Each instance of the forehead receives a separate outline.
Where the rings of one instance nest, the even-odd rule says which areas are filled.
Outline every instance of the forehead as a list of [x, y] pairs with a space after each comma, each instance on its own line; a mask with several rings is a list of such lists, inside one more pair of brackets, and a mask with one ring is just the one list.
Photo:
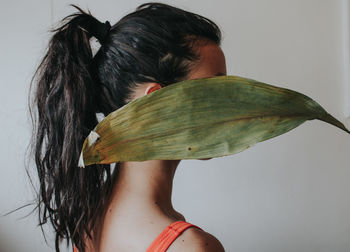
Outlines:
[[200, 58], [193, 67], [193, 68], [189, 75], [191, 79], [195, 78], [199, 78], [210, 77], [217, 75], [219, 73], [226, 75], [226, 67], [225, 56], [221, 48], [214, 43], [207, 43], [209, 44], [202, 45], [197, 47], [197, 53], [199, 54]]

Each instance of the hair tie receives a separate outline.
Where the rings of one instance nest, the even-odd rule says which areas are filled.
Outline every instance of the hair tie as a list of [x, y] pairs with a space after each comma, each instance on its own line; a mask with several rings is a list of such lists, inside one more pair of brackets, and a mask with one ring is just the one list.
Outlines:
[[101, 45], [105, 42], [110, 30], [111, 26], [109, 21], [107, 21], [104, 23], [98, 22], [96, 25], [96, 27], [92, 27], [93, 36], [98, 39]]

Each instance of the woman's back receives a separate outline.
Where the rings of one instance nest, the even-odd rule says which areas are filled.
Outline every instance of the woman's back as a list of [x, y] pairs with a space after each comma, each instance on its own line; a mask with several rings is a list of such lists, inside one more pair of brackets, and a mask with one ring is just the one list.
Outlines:
[[[166, 251], [224, 251], [220, 242], [212, 235], [206, 232], [199, 227], [190, 223], [186, 222], [185, 217], [173, 208], [171, 198], [167, 197], [171, 192], [173, 178], [178, 162], [168, 161], [163, 161], [162, 167], [156, 159], [150, 161], [121, 163], [119, 167], [119, 173], [114, 183], [114, 187], [107, 208], [96, 226], [98, 229], [94, 230], [96, 235], [91, 243], [89, 252], [96, 251], [102, 252], [113, 251], [134, 252], [138, 251], [146, 252], [157, 251], [162, 252], [167, 244], [166, 239], [168, 239], [169, 247]], [[173, 170], [163, 164], [174, 165]], [[163, 249], [159, 250], [160, 244]], [[162, 186], [162, 190], [158, 189]]]
[[154, 223], [150, 223], [146, 224], [142, 222], [134, 221], [128, 223], [125, 220], [118, 223], [118, 225], [110, 225], [110, 230], [104, 228], [104, 234], [100, 237], [100, 240], [93, 240], [93, 243], [89, 242], [88, 248], [87, 252], [106, 252], [111, 251], [116, 252], [120, 251], [127, 252], [173, 252], [188, 251], [197, 252], [209, 251], [222, 252], [224, 249], [220, 242], [212, 235], [206, 232], [197, 226], [182, 220], [164, 220]]

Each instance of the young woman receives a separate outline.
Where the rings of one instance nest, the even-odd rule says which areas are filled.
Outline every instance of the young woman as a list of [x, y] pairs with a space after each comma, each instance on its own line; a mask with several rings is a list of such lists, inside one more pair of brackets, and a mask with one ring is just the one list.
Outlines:
[[[136, 11], [127, 15], [111, 27], [109, 22], [101, 23], [90, 14], [73, 5], [80, 11], [63, 19], [65, 23], [54, 31], [47, 52], [33, 77], [36, 81], [36, 86], [33, 103], [38, 113], [36, 128], [33, 137], [32, 146], [40, 182], [38, 201], [40, 226], [50, 220], [56, 232], [56, 251], [60, 250], [60, 242], [64, 239], [73, 244], [76, 251], [124, 252], [153, 251], [189, 251], [193, 252], [212, 251], [220, 252], [224, 250], [220, 242], [212, 235], [186, 221], [183, 215], [174, 209], [171, 200], [173, 178], [180, 160], [153, 160], [141, 162], [122, 162], [112, 165], [92, 165], [82, 168], [77, 167], [83, 141], [98, 122], [96, 114], [101, 113], [105, 116], [137, 98], [182, 80], [226, 75], [225, 57], [220, 47], [221, 35], [219, 28], [207, 18], [162, 3], [147, 3], [139, 6]], [[90, 37], [96, 37], [102, 46], [93, 57], [90, 45]]]

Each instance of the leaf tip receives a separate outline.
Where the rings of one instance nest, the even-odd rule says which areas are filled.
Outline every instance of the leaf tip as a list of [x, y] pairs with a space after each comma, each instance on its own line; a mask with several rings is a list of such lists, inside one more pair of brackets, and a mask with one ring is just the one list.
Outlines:
[[326, 112], [323, 116], [318, 118], [318, 119], [331, 124], [341, 129], [349, 134], [350, 134], [350, 130], [349, 130], [345, 127], [343, 123], [342, 123], [338, 120], [335, 118], [330, 114]]

